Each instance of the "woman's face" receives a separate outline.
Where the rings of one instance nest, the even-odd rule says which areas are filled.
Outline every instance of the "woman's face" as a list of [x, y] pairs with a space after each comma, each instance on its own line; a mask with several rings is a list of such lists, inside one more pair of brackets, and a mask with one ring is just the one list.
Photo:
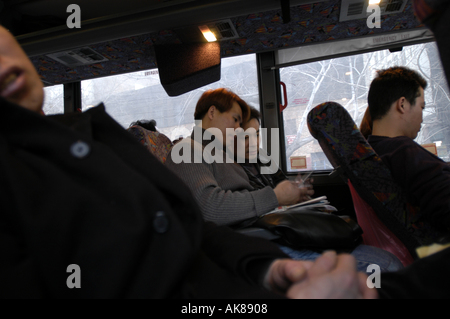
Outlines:
[[260, 129], [260, 125], [257, 119], [253, 118], [244, 125], [243, 128], [245, 132], [249, 133], [249, 134], [245, 136], [245, 158], [246, 160], [250, 160], [256, 158], [258, 154], [259, 145], [260, 143], [259, 139]]

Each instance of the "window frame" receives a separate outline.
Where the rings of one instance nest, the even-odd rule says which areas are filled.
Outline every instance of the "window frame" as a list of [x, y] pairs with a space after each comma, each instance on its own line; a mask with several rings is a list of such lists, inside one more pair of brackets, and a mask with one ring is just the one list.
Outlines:
[[[375, 48], [352, 51], [348, 53], [344, 53], [325, 55], [317, 58], [311, 59], [310, 58], [299, 61], [286, 63], [275, 64], [269, 68], [275, 71], [281, 80], [280, 69], [287, 67], [301, 65], [312, 63], [320, 61], [346, 57], [359, 55], [361, 54], [386, 50], [396, 49], [398, 45], [389, 44], [387, 45], [376, 46]], [[280, 167], [287, 176], [294, 176], [300, 173], [303, 174], [312, 171], [314, 175], [332, 175], [335, 170], [334, 168], [328, 169], [313, 170], [309, 168], [299, 171], [288, 171], [287, 158], [284, 131], [284, 119], [283, 114], [280, 118], [280, 130], [283, 134], [280, 133], [280, 145], [281, 163]], [[434, 38], [428, 36], [428, 33], [425, 33], [425, 36], [419, 39], [414, 39], [411, 41], [404, 41], [404, 44], [400, 47], [406, 46], [430, 43], [431, 42], [436, 42]], [[279, 93], [279, 101], [281, 101], [281, 93]], [[356, 124], [358, 124], [356, 120], [354, 120]], [[340, 41], [345, 43], [345, 40]]]

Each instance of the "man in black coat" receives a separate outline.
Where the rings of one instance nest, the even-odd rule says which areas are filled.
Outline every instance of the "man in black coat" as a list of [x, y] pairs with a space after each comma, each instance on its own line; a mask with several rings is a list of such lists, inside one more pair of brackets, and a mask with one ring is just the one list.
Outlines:
[[265, 240], [238, 235], [227, 228], [204, 222], [199, 209], [187, 187], [106, 113], [102, 105], [83, 113], [42, 117], [43, 86], [35, 69], [12, 35], [0, 26], [0, 105], [2, 112], [0, 119], [0, 181], [2, 188], [0, 195], [0, 298], [248, 298], [357, 297], [372, 298], [377, 296], [376, 290], [367, 288], [365, 274], [357, 273], [354, 257], [327, 252], [314, 263], [289, 260], [276, 246]]
[[0, 27], [0, 157], [0, 298], [309, 298], [374, 298], [378, 295], [387, 298], [416, 297], [449, 298], [448, 264], [450, 249], [432, 255], [396, 273], [382, 274], [380, 290], [368, 288], [365, 274], [357, 273], [354, 257], [327, 251], [314, 262], [291, 261], [268, 241], [236, 234], [227, 228], [203, 222], [200, 211], [187, 187], [107, 114], [102, 105], [82, 114], [46, 117], [41, 115], [43, 96], [42, 84], [32, 64], [9, 32]]
[[411, 211], [404, 216], [404, 225], [410, 234], [416, 238], [417, 242], [428, 245], [438, 241], [442, 237], [449, 235], [450, 227], [450, 166], [441, 159], [422, 147], [414, 141], [420, 131], [425, 107], [425, 90], [428, 82], [417, 72], [406, 67], [396, 66], [378, 72], [371, 84], [368, 96], [369, 109], [372, 122], [372, 132], [367, 140], [392, 173], [393, 179], [403, 190], [410, 206], [419, 208]]

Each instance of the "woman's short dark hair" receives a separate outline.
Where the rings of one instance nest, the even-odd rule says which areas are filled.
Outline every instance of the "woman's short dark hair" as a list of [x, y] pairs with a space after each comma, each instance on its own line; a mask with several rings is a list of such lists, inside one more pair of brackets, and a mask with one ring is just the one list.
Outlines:
[[233, 102], [237, 102], [241, 108], [242, 112], [242, 119], [244, 123], [247, 120], [250, 113], [249, 107], [245, 101], [241, 99], [238, 95], [224, 88], [220, 88], [213, 90], [209, 90], [203, 93], [197, 103], [194, 115], [194, 120], [200, 120], [204, 118], [208, 111], [210, 107], [214, 105], [221, 113], [229, 111], [232, 108]]
[[137, 120], [139, 121], [132, 122], [129, 127], [131, 127], [137, 125], [142, 127], [147, 130], [156, 132], [156, 121], [154, 120]]
[[250, 115], [248, 119], [248, 121], [252, 120], [253, 119], [257, 119], [260, 125], [261, 121], [261, 116], [260, 111], [255, 108], [256, 107], [250, 106], [249, 105], [250, 111]]
[[425, 90], [427, 86], [427, 81], [417, 72], [405, 67], [393, 67], [388, 69], [378, 71], [376, 77], [372, 82], [369, 90], [368, 99], [369, 109], [372, 120], [376, 120], [380, 119], [386, 115], [390, 109], [391, 105], [396, 101], [402, 97], [405, 97], [408, 102], [414, 105], [416, 101], [416, 98], [420, 96], [420, 92], [419, 88], [421, 87]]

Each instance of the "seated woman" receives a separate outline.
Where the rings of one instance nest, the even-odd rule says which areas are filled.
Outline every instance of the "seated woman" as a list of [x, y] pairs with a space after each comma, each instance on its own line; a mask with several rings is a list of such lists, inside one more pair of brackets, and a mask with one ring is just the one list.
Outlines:
[[302, 190], [289, 181], [280, 182], [275, 188], [268, 186], [258, 190], [252, 187], [245, 172], [242, 167], [233, 161], [232, 149], [236, 131], [242, 131], [241, 124], [247, 121], [249, 110], [247, 103], [234, 93], [223, 88], [205, 91], [197, 102], [194, 115], [195, 125], [191, 135], [175, 145], [172, 149], [165, 164], [174, 172], [188, 185], [202, 210], [204, 219], [218, 224], [236, 228], [251, 224], [260, 216], [273, 210], [279, 206], [292, 205], [301, 201], [305, 195], [309, 195], [306, 190]]
[[[273, 189], [280, 182], [287, 179], [286, 175], [280, 169], [274, 174], [261, 174], [261, 168], [264, 164], [262, 163], [258, 154], [260, 139], [259, 141], [260, 133], [260, 112], [253, 107], [250, 107], [250, 119], [242, 125], [245, 132], [250, 128], [256, 129], [256, 137], [252, 134], [245, 136], [245, 157], [244, 162], [240, 164], [245, 171], [249, 179], [251, 185], [256, 189], [260, 189], [270, 185]], [[256, 157], [256, 163], [252, 162]]]

